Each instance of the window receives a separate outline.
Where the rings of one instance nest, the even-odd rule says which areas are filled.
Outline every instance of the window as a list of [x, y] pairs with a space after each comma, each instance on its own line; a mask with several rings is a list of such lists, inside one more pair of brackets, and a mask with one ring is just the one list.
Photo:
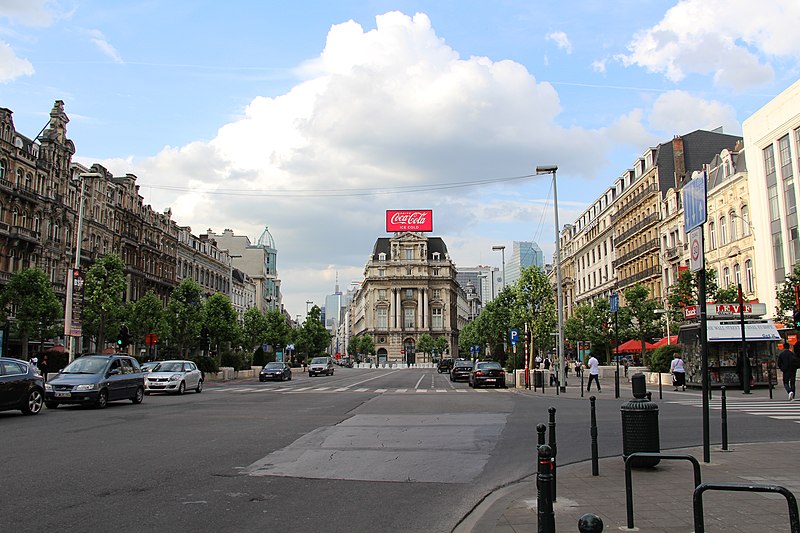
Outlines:
[[746, 288], [746, 292], [750, 293], [754, 292], [754, 283], [752, 267], [752, 260], [748, 259], [745, 263]]
[[379, 270], [378, 268], [378, 276], [381, 277], [385, 277], [385, 270], [384, 268], [380, 268]]
[[438, 268], [433, 268], [433, 275], [435, 276], [439, 276], [440, 272], [440, 269]]
[[443, 323], [442, 308], [432, 308], [432, 323], [431, 325], [432, 329], [443, 329]]
[[727, 288], [728, 287], [730, 286], [730, 271], [729, 267], [724, 267], [723, 272], [723, 287]]
[[415, 308], [404, 308], [404, 329], [413, 329], [415, 326]]
[[735, 241], [739, 237], [737, 236], [736, 215], [736, 211], [732, 210], [729, 213], [729, 230], [730, 238], [731, 242]]
[[412, 268], [410, 267], [406, 267], [406, 274], [407, 276], [411, 276], [412, 274]]
[[745, 237], [750, 235], [749, 207], [746, 205], [742, 206], [740, 215], [742, 224], [742, 235]]
[[741, 284], [742, 283], [741, 274], [741, 269], [740, 264], [736, 263], [733, 268], [734, 276], [734, 281], [737, 285], [737, 286]]
[[727, 244], [727, 227], [725, 217], [721, 216], [719, 220], [720, 245], [724, 245]]
[[413, 249], [411, 248], [405, 248], [404, 251], [404, 258], [407, 260], [412, 260], [413, 258]]
[[405, 289], [405, 295], [406, 299], [412, 299], [413, 297], [413, 289]]
[[386, 253], [383, 252], [378, 254], [378, 260], [381, 261], [386, 261]]
[[712, 220], [709, 224], [709, 247], [711, 250], [716, 249], [717, 246], [716, 241], [716, 237], [715, 224]]
[[437, 300], [441, 299], [441, 289], [432, 289], [432, 295], [433, 299]]
[[377, 309], [377, 322], [376, 327], [380, 329], [388, 329], [388, 308], [384, 307]]
[[386, 299], [386, 289], [378, 289], [378, 300], [381, 301], [385, 301]]

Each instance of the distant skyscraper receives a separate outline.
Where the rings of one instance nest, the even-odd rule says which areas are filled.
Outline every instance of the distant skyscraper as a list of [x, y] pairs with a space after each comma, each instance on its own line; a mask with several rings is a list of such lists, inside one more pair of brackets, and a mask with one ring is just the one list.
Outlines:
[[511, 285], [520, 279], [522, 269], [532, 266], [536, 266], [543, 270], [544, 268], [544, 256], [542, 251], [536, 243], [531, 241], [513, 241], [511, 258], [506, 264], [506, 286]]

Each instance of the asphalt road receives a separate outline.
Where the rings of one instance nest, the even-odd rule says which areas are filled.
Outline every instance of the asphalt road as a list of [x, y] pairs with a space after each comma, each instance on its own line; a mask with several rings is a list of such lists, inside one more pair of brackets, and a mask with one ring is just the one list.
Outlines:
[[[202, 394], [188, 393], [183, 396], [148, 396], [140, 406], [120, 401], [103, 410], [63, 406], [29, 418], [14, 412], [0, 413], [2, 470], [0, 531], [204, 531], [449, 531], [491, 491], [535, 472], [536, 423], [548, 422], [547, 407], [556, 406], [559, 465], [587, 459], [590, 454], [588, 394], [584, 399], [509, 390], [473, 390], [432, 370], [373, 370], [336, 368], [335, 376], [311, 378], [298, 372], [291, 382], [239, 381], [207, 386]], [[701, 412], [697, 408], [667, 403], [672, 393], [660, 404], [661, 449], [701, 444]], [[768, 441], [784, 438], [790, 429], [796, 435], [797, 424], [739, 413], [729, 413], [730, 442]], [[617, 401], [607, 386], [596, 402], [601, 456], [621, 453], [620, 406], [628, 395]], [[712, 418], [712, 442], [719, 442], [719, 420]]]

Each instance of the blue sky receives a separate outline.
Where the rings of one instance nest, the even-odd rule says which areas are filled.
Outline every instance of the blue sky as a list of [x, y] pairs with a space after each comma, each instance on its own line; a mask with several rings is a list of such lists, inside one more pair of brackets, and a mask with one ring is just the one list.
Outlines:
[[537, 240], [549, 261], [554, 248], [552, 188], [548, 176], [525, 178], [539, 165], [558, 164], [559, 222], [570, 223], [649, 147], [695, 129], [723, 128], [726, 133], [741, 134], [741, 122], [797, 79], [800, 65], [799, 3], [794, 0], [578, 1], [570, 2], [506, 1], [181, 1], [3, 0], [0, 4], [0, 105], [13, 110], [16, 129], [31, 138], [43, 128], [54, 100], [64, 99], [77, 162], [104, 164], [116, 174], [136, 173], [142, 196], [156, 211], [171, 207], [175, 221], [200, 233], [230, 228], [255, 240], [266, 225], [276, 240], [285, 303], [290, 314], [305, 314], [306, 299], [322, 303], [338, 277], [341, 287], [359, 279], [376, 238], [385, 235], [385, 209], [434, 209], [434, 235], [443, 237], [457, 266], [501, 265], [493, 246], [519, 240]]

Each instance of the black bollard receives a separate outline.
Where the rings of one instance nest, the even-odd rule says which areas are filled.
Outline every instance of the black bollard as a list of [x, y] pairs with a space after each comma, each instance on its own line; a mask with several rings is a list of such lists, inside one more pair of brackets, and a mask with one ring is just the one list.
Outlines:
[[591, 444], [592, 466], [592, 476], [599, 476], [598, 450], [597, 437], [598, 433], [597, 429], [596, 414], [596, 397], [591, 395], [590, 400], [590, 424]]
[[768, 382], [769, 398], [773, 400], [773, 388], [771, 376], [772, 376], [772, 370], [773, 364], [770, 360], [767, 365]]
[[543, 445], [538, 448], [538, 453], [537, 498], [538, 533], [555, 533], [555, 521], [552, 498], [551, 449], [548, 445]]
[[615, 399], [619, 399], [620, 395], [619, 374], [619, 361], [617, 360], [615, 372]]
[[659, 400], [663, 399], [662, 382], [662, 377], [660, 372], [658, 372], [659, 395]]
[[541, 423], [536, 426], [536, 428], [538, 435], [538, 439], [537, 448], [542, 446], [546, 444], [546, 438], [545, 434], [547, 430], [546, 424]]
[[578, 529], [580, 533], [603, 533], [604, 525], [602, 519], [596, 515], [591, 513], [587, 513], [580, 517], [578, 524]]
[[551, 406], [548, 410], [549, 414], [549, 443], [552, 453], [552, 474], [553, 478], [552, 483], [552, 498], [554, 502], [557, 501], [557, 465], [556, 461], [557, 457], [556, 430], [556, 424], [555, 420], [556, 408]]
[[581, 383], [580, 389], [581, 387], [581, 398], [585, 397], [584, 396], [584, 375], [581, 369], [580, 373]]
[[728, 442], [727, 419], [726, 390], [725, 386], [721, 386], [721, 415], [722, 437], [722, 450], [727, 451], [728, 449]]

